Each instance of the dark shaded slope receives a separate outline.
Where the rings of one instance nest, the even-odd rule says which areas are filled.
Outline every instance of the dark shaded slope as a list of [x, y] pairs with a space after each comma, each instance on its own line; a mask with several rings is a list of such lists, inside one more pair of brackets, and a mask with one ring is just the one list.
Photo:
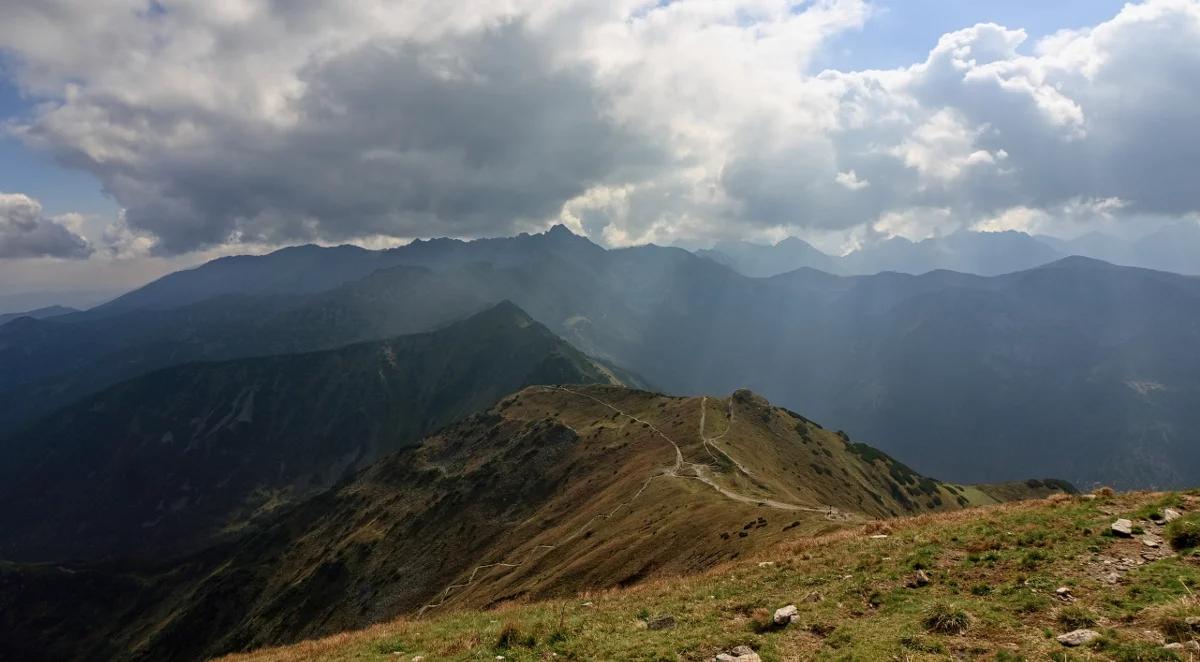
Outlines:
[[439, 331], [355, 345], [324, 352], [186, 365], [152, 373], [93, 395], [0, 443], [0, 556], [15, 559], [93, 558], [111, 554], [157, 554], [164, 550], [185, 549], [235, 531], [279, 507], [330, 487], [345, 475], [455, 419], [488, 406], [507, 393], [530, 384], [611, 381], [614, 377], [507, 302]]
[[[997, 501], [999, 492], [946, 484], [921, 476], [894, 460], [742, 390], [729, 398], [674, 398], [631, 389], [594, 386], [562, 388], [532, 387], [379, 462], [334, 489], [305, 502], [233, 544], [161, 565], [0, 566], [0, 625], [0, 649], [33, 651], [29, 659], [101, 659], [190, 660], [341, 631], [420, 610], [493, 605], [509, 600], [567, 594], [702, 570], [776, 543], [781, 535], [801, 536], [887, 516], [958, 509]], [[1005, 497], [1049, 494], [1063, 486], [1008, 486]], [[113, 605], [110, 618], [96, 618], [102, 604]]]

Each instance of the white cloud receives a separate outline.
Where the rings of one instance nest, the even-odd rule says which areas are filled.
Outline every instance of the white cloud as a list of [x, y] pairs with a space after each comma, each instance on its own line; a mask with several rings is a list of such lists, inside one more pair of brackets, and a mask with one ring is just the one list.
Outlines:
[[12, 0], [0, 8], [0, 42], [22, 91], [43, 103], [12, 131], [65, 163], [94, 172], [127, 213], [106, 239], [118, 254], [177, 253], [226, 245], [355, 240], [381, 245], [409, 236], [505, 234], [561, 221], [613, 245], [796, 233], [855, 242], [880, 232], [928, 233], [930, 226], [1027, 227], [1050, 233], [1084, 215], [1064, 212], [1074, 201], [1121, 200], [1107, 215], [1115, 222], [1140, 215], [1179, 217], [1200, 211], [1194, 171], [1200, 160], [1200, 87], [1200, 0], [1146, 0], [1091, 28], [1060, 32], [1033, 45], [1019, 26], [976, 25], [942, 36], [924, 61], [896, 70], [814, 73], [810, 62], [830, 37], [870, 21], [872, 6], [863, 0], [693, 0], [392, 2], [385, 0], [340, 3], [178, 0], [157, 11], [144, 0]]
[[858, 190], [869, 187], [870, 181], [859, 179], [854, 169], [844, 172], [838, 172], [835, 176], [835, 181], [845, 187], [851, 190]]
[[922, 207], [884, 213], [871, 227], [872, 231], [878, 234], [881, 238], [901, 237], [914, 241], [918, 241], [947, 234], [957, 228], [951, 209]]
[[93, 250], [88, 241], [77, 232], [83, 218], [76, 214], [70, 214], [54, 217], [45, 217], [40, 202], [26, 195], [17, 193], [0, 193], [0, 258], [37, 258], [44, 257], [78, 259], [87, 257]]

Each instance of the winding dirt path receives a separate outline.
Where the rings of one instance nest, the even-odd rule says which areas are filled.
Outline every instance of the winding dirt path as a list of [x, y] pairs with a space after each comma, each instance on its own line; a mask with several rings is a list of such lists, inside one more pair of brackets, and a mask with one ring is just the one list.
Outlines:
[[[641, 496], [653, 481], [660, 478], [670, 478], [698, 480], [725, 497], [743, 504], [763, 506], [785, 511], [818, 513], [831, 520], [839, 521], [851, 519], [851, 515], [831, 506], [814, 508], [741, 494], [720, 485], [711, 475], [712, 466], [686, 461], [678, 443], [650, 422], [633, 415], [598, 397], [562, 386], [539, 386], [544, 390], [565, 392], [591, 400], [630, 420], [643, 425], [670, 444], [674, 452], [674, 464], [648, 477], [631, 497], [617, 505], [612, 511], [594, 516], [581, 527], [553, 544], [543, 544], [532, 547], [519, 562], [495, 562], [475, 567], [465, 581], [449, 585], [438, 594], [438, 600], [423, 606], [417, 613], [418, 619], [429, 610], [438, 608], [450, 599], [452, 592], [472, 585], [481, 571], [497, 568], [516, 568], [525, 565], [539, 552], [549, 552], [581, 536], [597, 521], [610, 519]], [[711, 457], [713, 449], [725, 456], [741, 471], [748, 476], [755, 476], [728, 453], [711, 443], [724, 437], [732, 429], [733, 413], [732, 401], [729, 405], [729, 424], [725, 431], [715, 437], [705, 436], [707, 395], [701, 398], [701, 414], [699, 424], [699, 434], [703, 445]], [[690, 470], [690, 475], [682, 472]]]

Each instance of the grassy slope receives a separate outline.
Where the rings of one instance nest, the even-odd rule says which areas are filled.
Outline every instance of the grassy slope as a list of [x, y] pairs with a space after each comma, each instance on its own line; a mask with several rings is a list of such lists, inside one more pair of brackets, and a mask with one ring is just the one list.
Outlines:
[[[623, 387], [528, 387], [492, 408], [426, 438], [420, 445], [384, 459], [333, 490], [291, 509], [271, 524], [224, 547], [154, 567], [0, 567], [0, 642], [24, 651], [44, 649], [48, 658], [188, 660], [314, 638], [395, 618], [436, 603], [427, 613], [549, 598], [699, 572], [756, 553], [783, 540], [815, 536], [880, 517], [956, 509], [997, 500], [980, 489], [962, 489], [919, 476], [889, 457], [741, 390], [728, 399], [669, 397]], [[1005, 487], [1023, 496], [1048, 494], [1052, 485]], [[107, 587], [98, 592], [79, 589], [80, 581]], [[61, 596], [78, 590], [79, 599], [63, 604]]]
[[[1145, 548], [1138, 539], [1119, 539], [1105, 533], [1116, 514], [1144, 514], [1165, 504], [1200, 510], [1200, 498], [1192, 495], [1135, 493], [1093, 500], [1063, 497], [872, 523], [813, 538], [795, 537], [750, 558], [728, 563], [700, 575], [664, 579], [624, 590], [580, 594], [574, 598], [507, 605], [488, 611], [462, 610], [414, 620], [402, 620], [295, 646], [230, 657], [229, 661], [409, 659], [419, 653], [429, 660], [490, 660], [501, 654], [508, 660], [565, 659], [701, 660], [737, 645], [750, 644], [767, 660], [818, 659], [945, 659], [951, 656], [984, 659], [1098, 659], [1131, 660], [1187, 659], [1162, 648], [1164, 641], [1177, 639], [1183, 617], [1200, 615], [1200, 556]], [[969, 614], [969, 627], [961, 634], [931, 634], [922, 622], [936, 603]], [[1105, 637], [1089, 648], [1066, 650], [1052, 637], [1092, 620]], [[798, 620], [783, 630], [763, 628], [772, 610], [790, 602], [800, 607]], [[673, 630], [649, 631], [644, 618], [669, 613], [679, 622]], [[904, 587], [914, 568], [927, 568], [933, 582], [924, 588]], [[1068, 603], [1054, 597], [1056, 587], [1069, 586], [1075, 601]], [[1131, 567], [1122, 570], [1121, 559], [1130, 559]], [[1117, 584], [1105, 577], [1115, 571]]]

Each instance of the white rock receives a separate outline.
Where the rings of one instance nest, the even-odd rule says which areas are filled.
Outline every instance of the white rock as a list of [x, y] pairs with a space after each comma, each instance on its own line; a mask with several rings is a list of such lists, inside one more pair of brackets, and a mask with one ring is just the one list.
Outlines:
[[1065, 646], [1072, 647], [1085, 645], [1101, 637], [1100, 633], [1089, 629], [1080, 629], [1061, 635], [1056, 638], [1058, 642]]
[[757, 563], [758, 567], [763, 568], [768, 567], [772, 567], [776, 565], [776, 563], [772, 561], [765, 561]]
[[1112, 533], [1122, 537], [1132, 537], [1133, 533], [1132, 530], [1133, 524], [1129, 519], [1119, 518], [1111, 526]]
[[1172, 508], [1165, 508], [1162, 513], [1164, 522], [1170, 522], [1180, 518], [1182, 515], [1179, 511]]
[[736, 647], [730, 652], [717, 655], [715, 659], [718, 662], [761, 662], [760, 656], [751, 648], [745, 645]]
[[778, 609], [774, 613], [773, 620], [776, 625], [783, 626], [790, 624], [794, 618], [798, 615], [798, 608], [794, 605], [788, 605]]

